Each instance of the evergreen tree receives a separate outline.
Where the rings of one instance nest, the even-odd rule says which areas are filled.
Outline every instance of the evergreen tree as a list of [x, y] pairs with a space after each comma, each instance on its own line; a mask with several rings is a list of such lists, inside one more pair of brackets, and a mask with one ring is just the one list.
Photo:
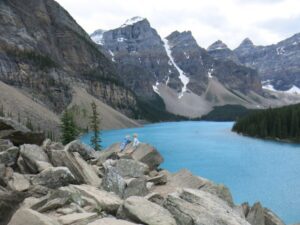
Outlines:
[[67, 144], [72, 141], [75, 140], [78, 135], [78, 130], [76, 125], [74, 121], [74, 117], [72, 112], [68, 110], [65, 110], [61, 118], [61, 131], [62, 135], [61, 140], [63, 144]]
[[92, 114], [90, 118], [90, 127], [93, 133], [92, 134], [91, 139], [90, 141], [92, 146], [96, 151], [100, 151], [101, 149], [101, 144], [100, 146], [101, 141], [100, 134], [100, 125], [101, 119], [100, 121], [100, 116], [97, 110], [97, 106], [96, 106], [95, 102], [92, 102], [91, 105], [92, 110]]

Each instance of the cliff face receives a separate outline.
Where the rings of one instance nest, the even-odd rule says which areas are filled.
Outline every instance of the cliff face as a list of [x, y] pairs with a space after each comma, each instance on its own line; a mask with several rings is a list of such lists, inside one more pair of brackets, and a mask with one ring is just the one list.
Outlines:
[[84, 88], [91, 94], [97, 97], [101, 100], [126, 113], [131, 116], [136, 106], [136, 101], [134, 95], [122, 85], [115, 69], [110, 60], [105, 57], [97, 48], [85, 32], [73, 19], [68, 13], [53, 0], [28, 0], [25, 5], [23, 1], [11, 0], [4, 0], [0, 2], [0, 30], [1, 34], [0, 41], [0, 80], [8, 84], [19, 88], [29, 95], [56, 112], [61, 112], [71, 102], [73, 86], [80, 86]]

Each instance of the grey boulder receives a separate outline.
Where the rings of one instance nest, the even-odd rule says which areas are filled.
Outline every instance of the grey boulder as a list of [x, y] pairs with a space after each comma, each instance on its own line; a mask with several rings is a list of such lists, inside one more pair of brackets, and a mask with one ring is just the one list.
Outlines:
[[154, 203], [153, 203], [142, 197], [132, 196], [125, 200], [123, 204], [120, 208], [117, 215], [118, 218], [129, 220], [138, 223], [140, 223], [148, 225], [156, 225], [160, 224], [167, 225], [176, 225], [176, 222], [172, 215], [164, 208]]
[[64, 167], [52, 167], [47, 169], [46, 169], [37, 175], [32, 179], [32, 184], [34, 185], [38, 185], [45, 186], [49, 188], [56, 188], [70, 184], [72, 184], [76, 183], [75, 177], [74, 176], [68, 168]]
[[50, 167], [52, 167], [52, 164], [51, 164], [47, 154], [46, 154], [42, 148], [36, 145], [27, 144], [23, 144], [25, 145], [20, 146], [20, 154], [25, 163], [27, 167], [30, 171], [32, 173], [38, 173]]

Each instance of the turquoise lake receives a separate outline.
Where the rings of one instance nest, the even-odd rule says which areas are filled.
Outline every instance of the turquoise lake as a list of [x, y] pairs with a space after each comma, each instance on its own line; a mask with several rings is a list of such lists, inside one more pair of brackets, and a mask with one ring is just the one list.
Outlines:
[[[148, 143], [156, 147], [164, 157], [165, 162], [160, 166], [172, 172], [175, 172], [183, 168], [187, 168], [195, 174], [209, 179], [219, 183], [223, 183], [229, 187], [234, 198], [235, 203], [241, 203], [246, 201], [252, 204], [257, 201], [261, 201], [264, 206], [270, 208], [284, 220], [288, 224], [292, 224], [300, 221], [300, 145], [275, 142], [262, 140], [240, 136], [231, 132], [232, 122], [173, 122], [169, 123], [162, 123], [147, 125], [143, 127], [139, 128], [105, 131], [102, 132], [102, 143], [103, 147], [107, 147], [113, 143], [122, 141], [126, 134], [139, 133], [139, 141]], [[88, 134], [82, 137], [82, 141], [89, 144], [90, 135]]]

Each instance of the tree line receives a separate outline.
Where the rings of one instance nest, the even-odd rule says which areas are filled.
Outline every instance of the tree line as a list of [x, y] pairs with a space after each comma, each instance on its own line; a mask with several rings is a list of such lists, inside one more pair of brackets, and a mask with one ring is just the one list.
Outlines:
[[263, 110], [258, 110], [248, 115], [237, 120], [232, 129], [235, 132], [254, 137], [263, 138], [279, 139], [300, 142], [300, 104], [295, 104], [297, 105], [293, 105], [277, 108], [271, 108]]
[[[80, 130], [77, 126], [74, 119], [74, 114], [75, 113], [70, 110], [66, 109], [63, 113], [61, 117], [61, 140], [63, 144], [67, 144], [77, 138], [80, 132]], [[92, 113], [89, 119], [90, 119], [90, 126], [92, 133], [92, 135], [90, 141], [91, 145], [96, 151], [100, 151], [102, 147], [101, 147], [100, 126], [101, 120], [100, 115], [97, 109], [97, 105], [93, 101], [91, 104]]]

